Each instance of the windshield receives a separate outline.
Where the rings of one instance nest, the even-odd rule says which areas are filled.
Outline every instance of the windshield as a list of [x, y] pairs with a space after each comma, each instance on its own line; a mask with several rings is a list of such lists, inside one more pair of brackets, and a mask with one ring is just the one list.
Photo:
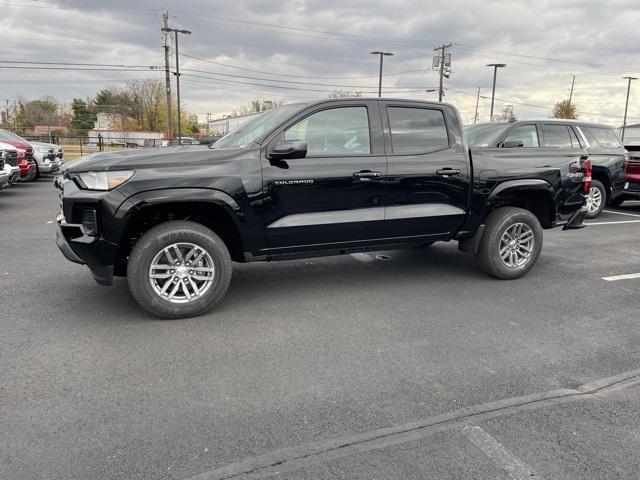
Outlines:
[[218, 140], [211, 148], [215, 149], [228, 148], [239, 148], [254, 142], [263, 135], [279, 125], [284, 120], [294, 112], [300, 109], [302, 105], [298, 104], [293, 104], [272, 109], [262, 113]]
[[16, 142], [28, 143], [27, 140], [26, 140], [11, 132], [3, 129], [0, 129], [0, 140], [2, 140]]
[[468, 144], [472, 147], [487, 147], [491, 145], [512, 125], [508, 123], [495, 123], [493, 124], [487, 124], [468, 127], [466, 131]]

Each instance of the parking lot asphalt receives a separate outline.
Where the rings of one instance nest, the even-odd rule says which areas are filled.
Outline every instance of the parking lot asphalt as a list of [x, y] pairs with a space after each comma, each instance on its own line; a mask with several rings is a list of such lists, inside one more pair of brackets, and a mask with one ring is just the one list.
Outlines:
[[152, 318], [135, 305], [122, 278], [112, 288], [95, 285], [87, 268], [67, 262], [55, 247], [57, 195], [49, 177], [32, 184], [21, 184], [0, 193], [0, 479], [210, 479], [233, 478], [339, 479], [506, 478], [637, 478], [640, 465], [640, 278], [617, 277], [640, 272], [640, 201], [609, 210], [580, 231], [545, 231], [543, 252], [535, 268], [522, 280], [502, 281], [488, 277], [454, 244], [436, 244], [427, 249], [361, 254], [298, 261], [234, 265], [234, 276], [227, 297], [210, 314], [189, 320], [163, 321]]

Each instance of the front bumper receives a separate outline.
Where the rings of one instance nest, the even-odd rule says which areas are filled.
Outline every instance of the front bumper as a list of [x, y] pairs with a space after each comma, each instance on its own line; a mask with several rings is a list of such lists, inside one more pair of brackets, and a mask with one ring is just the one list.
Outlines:
[[48, 162], [44, 162], [39, 164], [38, 167], [40, 171], [40, 173], [51, 173], [59, 171], [61, 165], [59, 161], [52, 161]]
[[86, 265], [90, 270], [96, 282], [101, 285], [109, 286], [113, 284], [113, 265], [105, 265], [104, 260], [104, 256], [115, 256], [117, 247], [109, 242], [99, 238], [93, 237], [87, 234], [82, 224], [71, 224], [67, 223], [62, 212], [57, 217], [58, 228], [56, 234], [56, 243], [61, 252], [68, 260], [78, 264]]
[[620, 193], [620, 198], [625, 199], [640, 199], [640, 183], [634, 182], [627, 182], [625, 184], [621, 194]]

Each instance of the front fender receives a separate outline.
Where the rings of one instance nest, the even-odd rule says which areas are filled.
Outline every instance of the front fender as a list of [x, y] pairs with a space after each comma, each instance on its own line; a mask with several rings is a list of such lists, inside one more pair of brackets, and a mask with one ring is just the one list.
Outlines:
[[156, 205], [172, 203], [195, 202], [211, 203], [222, 207], [231, 212], [233, 217], [238, 216], [242, 217], [243, 213], [238, 204], [229, 194], [219, 190], [207, 188], [169, 188], [139, 192], [125, 199], [116, 210], [114, 216], [117, 220], [121, 220], [144, 207], [152, 205]]

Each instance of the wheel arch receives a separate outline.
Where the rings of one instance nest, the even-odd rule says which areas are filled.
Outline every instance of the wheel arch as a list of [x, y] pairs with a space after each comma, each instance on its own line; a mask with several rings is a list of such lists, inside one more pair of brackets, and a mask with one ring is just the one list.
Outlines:
[[497, 186], [490, 194], [487, 201], [486, 217], [497, 208], [509, 206], [522, 208], [529, 211], [535, 215], [543, 228], [550, 228], [555, 220], [556, 212], [553, 189], [550, 183], [545, 180], [539, 179], [524, 179], [520, 180], [513, 180], [505, 182]]
[[152, 227], [170, 220], [187, 220], [206, 226], [222, 238], [234, 261], [244, 261], [243, 228], [244, 215], [237, 203], [231, 196], [219, 190], [186, 188], [187, 189], [167, 189], [144, 192], [132, 196], [125, 200], [116, 211], [115, 218], [123, 223], [118, 238], [114, 239], [119, 246], [115, 274], [123, 276], [126, 272], [126, 261], [134, 245], [141, 236]]

